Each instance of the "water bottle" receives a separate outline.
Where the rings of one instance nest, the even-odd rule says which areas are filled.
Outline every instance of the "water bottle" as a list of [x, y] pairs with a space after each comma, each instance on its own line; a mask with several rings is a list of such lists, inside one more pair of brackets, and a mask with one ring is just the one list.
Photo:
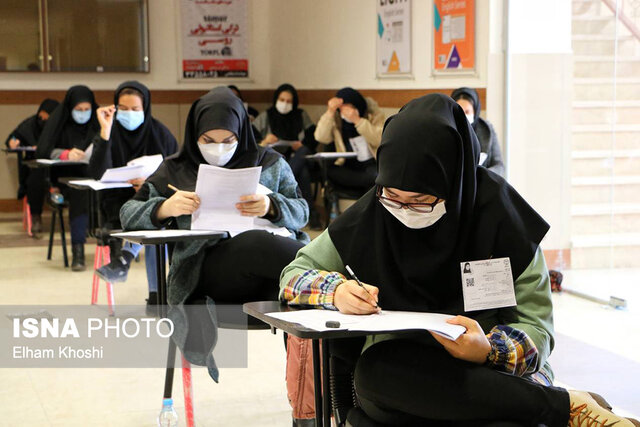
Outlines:
[[56, 204], [63, 204], [64, 202], [64, 197], [62, 193], [54, 192], [55, 193], [51, 193], [51, 200]]
[[157, 420], [158, 427], [178, 427], [178, 417], [177, 413], [173, 407], [173, 402], [171, 398], [164, 398], [163, 401], [163, 406]]

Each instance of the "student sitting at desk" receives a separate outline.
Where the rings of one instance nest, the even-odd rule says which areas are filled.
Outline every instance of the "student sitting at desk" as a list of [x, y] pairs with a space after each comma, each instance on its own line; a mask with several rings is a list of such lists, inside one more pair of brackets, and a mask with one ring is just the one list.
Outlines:
[[[281, 275], [281, 297], [291, 304], [310, 305], [352, 314], [375, 314], [379, 309], [434, 312], [457, 315], [448, 322], [466, 327], [466, 332], [454, 342], [434, 334], [388, 335], [371, 336], [356, 349], [352, 362], [355, 366], [355, 388], [359, 405], [368, 417], [385, 424], [420, 425], [445, 422], [449, 425], [519, 425], [536, 426], [597, 425], [605, 419], [619, 427], [634, 425], [599, 405], [591, 394], [552, 387], [553, 376], [547, 360], [554, 345], [552, 307], [549, 277], [540, 243], [550, 227], [504, 179], [478, 165], [480, 145], [460, 106], [444, 95], [434, 94], [411, 101], [386, 123], [378, 155], [379, 173], [374, 187], [299, 253]], [[497, 284], [474, 289], [474, 280], [465, 280], [464, 266], [469, 262], [468, 275], [474, 271], [473, 262], [504, 258], [502, 272], [514, 281], [505, 285], [496, 300]], [[347, 278], [345, 265], [349, 265], [365, 286]], [[515, 305], [501, 303], [499, 299], [513, 296]], [[300, 379], [286, 378], [292, 384]], [[472, 311], [464, 308], [474, 303]]]
[[[53, 111], [59, 105], [58, 101], [51, 99], [45, 99], [38, 108], [37, 113], [21, 122], [9, 135], [5, 143], [8, 149], [15, 149], [19, 147], [36, 147], [39, 138], [46, 123]], [[29, 168], [23, 164], [21, 168], [18, 172], [19, 176], [19, 186], [17, 198], [21, 199], [26, 195], [27, 181], [29, 174]], [[32, 211], [32, 231], [37, 233], [41, 231], [41, 214]], [[36, 157], [34, 152], [25, 152], [24, 160], [30, 160]]]
[[[85, 159], [85, 152], [99, 128], [96, 113], [97, 106], [93, 93], [87, 86], [72, 86], [67, 92], [63, 101], [55, 110], [47, 122], [39, 139], [36, 152], [36, 158], [82, 161]], [[72, 271], [85, 271], [84, 250], [88, 221], [86, 192], [67, 189], [63, 191], [65, 199], [69, 199], [69, 217], [71, 230], [72, 250]], [[37, 168], [30, 174], [28, 189], [28, 199], [34, 212], [41, 214], [43, 201], [48, 189], [45, 184], [47, 171], [43, 168]], [[57, 167], [50, 171], [51, 184], [55, 186], [59, 177], [65, 176], [80, 177], [86, 175], [86, 167], [79, 165]]]
[[[376, 175], [375, 153], [379, 145], [385, 118], [375, 101], [370, 97], [365, 98], [356, 89], [346, 87], [337, 91], [336, 96], [328, 101], [327, 111], [323, 114], [318, 122], [314, 136], [319, 143], [326, 144], [333, 144], [336, 152], [357, 152], [357, 159], [339, 159], [327, 170], [330, 183], [337, 187], [355, 192], [359, 195], [364, 193], [373, 186]], [[334, 211], [337, 211], [337, 201], [330, 189], [325, 189]]]
[[274, 91], [272, 106], [257, 117], [253, 124], [262, 135], [261, 146], [269, 146], [280, 141], [292, 142], [290, 146], [274, 147], [277, 151], [282, 152], [286, 157], [303, 194], [309, 205], [310, 211], [310, 219], [309, 224], [312, 229], [320, 229], [320, 223], [317, 212], [314, 206], [315, 202], [311, 188], [311, 175], [307, 163], [306, 156], [315, 153], [317, 142], [313, 136], [314, 125], [305, 110], [299, 108], [298, 92], [291, 84], [282, 84]]
[[[176, 139], [166, 127], [151, 115], [151, 105], [150, 92], [146, 86], [136, 81], [128, 81], [121, 84], [116, 90], [114, 96], [114, 105], [97, 109], [97, 115], [101, 130], [93, 139], [93, 150], [88, 169], [88, 175], [99, 180], [107, 169], [126, 166], [129, 161], [143, 156], [160, 154], [164, 157], [174, 154], [178, 147]], [[143, 246], [138, 244], [126, 243], [124, 248], [120, 239], [111, 238], [109, 242], [111, 262], [97, 269], [96, 274], [106, 281], [113, 283], [126, 281], [131, 262], [137, 255]], [[129, 198], [130, 192], [113, 190], [110, 197], [103, 201], [103, 206], [110, 228], [120, 228], [119, 213], [121, 205]], [[149, 304], [155, 304], [157, 299], [157, 290], [154, 249], [150, 247], [145, 257], [149, 283]], [[140, 188], [145, 179], [140, 178], [130, 181], [136, 191]]]
[[[194, 102], [187, 118], [183, 148], [178, 155], [164, 161], [158, 170], [150, 176], [133, 198], [124, 204], [121, 210], [121, 224], [128, 230], [169, 228], [190, 229], [192, 215], [198, 208], [200, 200], [194, 191], [200, 163], [233, 169], [261, 166], [260, 183], [270, 189], [273, 193], [246, 195], [235, 206], [242, 215], [266, 218], [275, 225], [291, 231], [290, 238], [277, 236], [264, 231], [251, 230], [222, 241], [196, 241], [175, 244], [168, 280], [168, 302], [174, 309], [170, 310], [170, 316], [183, 317], [183, 304], [210, 299], [222, 303], [239, 303], [277, 297], [279, 272], [294, 258], [296, 253], [308, 240], [307, 234], [298, 231], [307, 223], [308, 209], [287, 162], [273, 150], [259, 147], [254, 140], [248, 115], [241, 101], [227, 87], [218, 87]], [[196, 350], [187, 350], [186, 355], [192, 363], [209, 366], [212, 377], [217, 381], [217, 371], [211, 353], [215, 334], [207, 334], [204, 340], [211, 343]], [[205, 325], [187, 330], [179, 326], [185, 325], [185, 318], [174, 319], [176, 344], [183, 350], [189, 334], [213, 330]], [[170, 186], [180, 190], [175, 192]]]

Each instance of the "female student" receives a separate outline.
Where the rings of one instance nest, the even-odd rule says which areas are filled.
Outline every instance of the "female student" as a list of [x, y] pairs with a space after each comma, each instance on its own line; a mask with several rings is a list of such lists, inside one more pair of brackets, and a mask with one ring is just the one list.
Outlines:
[[[55, 110], [47, 122], [39, 139], [35, 157], [41, 158], [77, 161], [86, 161], [85, 152], [99, 128], [96, 116], [97, 105], [92, 91], [86, 86], [79, 85], [72, 87], [68, 90], [62, 103]], [[62, 192], [69, 201], [69, 217], [71, 230], [72, 250], [72, 271], [81, 271], [85, 270], [84, 253], [84, 244], [86, 240], [86, 230], [88, 225], [87, 204], [86, 192], [66, 189]], [[41, 213], [43, 200], [47, 190], [44, 177], [45, 169], [35, 169], [29, 178], [28, 199], [35, 213]], [[86, 166], [59, 166], [50, 170], [51, 184], [55, 185], [58, 177], [65, 176], [84, 176], [86, 172]]]
[[471, 88], [463, 87], [453, 91], [451, 97], [462, 107], [469, 122], [472, 126], [479, 140], [481, 152], [486, 154], [486, 158], [481, 164], [504, 178], [505, 170], [502, 158], [501, 150], [495, 130], [490, 122], [480, 117], [481, 109], [481, 103], [477, 91]]
[[[337, 91], [336, 96], [328, 100], [328, 108], [318, 122], [314, 136], [319, 143], [326, 144], [333, 144], [336, 152], [357, 152], [357, 159], [339, 159], [328, 170], [328, 177], [332, 184], [339, 188], [346, 189], [363, 194], [374, 184], [376, 173], [375, 154], [379, 145], [385, 118], [374, 99], [363, 97], [356, 89], [346, 87]], [[337, 211], [337, 200], [332, 195], [330, 189], [325, 189], [333, 209]]]
[[[313, 124], [306, 111], [300, 108], [297, 90], [291, 85], [286, 83], [279, 86], [274, 93], [272, 106], [257, 117], [253, 124], [262, 135], [261, 146], [269, 146], [280, 141], [293, 141], [290, 147], [282, 147], [286, 157], [303, 194], [309, 205], [310, 211], [310, 227], [316, 230], [320, 226], [318, 214], [314, 206], [313, 194], [311, 190], [311, 176], [307, 165], [306, 156], [314, 153], [317, 143], [313, 137]], [[281, 147], [277, 147], [279, 152]]]
[[[58, 101], [51, 99], [45, 99], [38, 108], [37, 113], [21, 122], [8, 137], [5, 143], [8, 149], [15, 149], [19, 147], [36, 147], [38, 140], [47, 121], [54, 110], [59, 105]], [[30, 170], [26, 165], [22, 165], [19, 171], [19, 186], [17, 198], [22, 199], [26, 194], [27, 182]], [[38, 233], [42, 231], [41, 218], [40, 212], [36, 213], [30, 208], [32, 215], [32, 231]], [[25, 152], [24, 160], [29, 160], [35, 158], [35, 154], [31, 152]]]
[[170, 315], [176, 326], [174, 337], [180, 348], [184, 350], [187, 339], [206, 330], [197, 349], [188, 347], [185, 354], [194, 364], [207, 365], [213, 378], [217, 381], [217, 371], [211, 353], [215, 340], [215, 328], [211, 329], [211, 318], [201, 319], [196, 326], [192, 318], [186, 324], [184, 304], [210, 299], [218, 303], [235, 303], [276, 298], [278, 293], [278, 279], [281, 269], [290, 262], [308, 237], [299, 230], [307, 223], [308, 207], [300, 193], [290, 168], [285, 160], [274, 151], [260, 147], [255, 142], [246, 110], [239, 99], [227, 87], [218, 87], [194, 102], [187, 118], [184, 145], [178, 155], [164, 161], [160, 167], [142, 186], [133, 199], [123, 205], [120, 215], [124, 229], [155, 229], [165, 227], [190, 229], [191, 216], [198, 208], [201, 199], [194, 193], [199, 165], [206, 164], [232, 169], [261, 166], [260, 183], [273, 191], [267, 195], [257, 194], [242, 196], [235, 206], [242, 215], [265, 218], [275, 225], [290, 230], [290, 237], [281, 237], [262, 231], [251, 230], [222, 241], [197, 241], [175, 244], [168, 281], [168, 299], [171, 306]]
[[[160, 154], [165, 158], [177, 151], [177, 141], [166, 126], [152, 116], [150, 93], [146, 86], [136, 81], [128, 81], [121, 84], [116, 90], [114, 96], [114, 104], [97, 110], [97, 115], [101, 130], [93, 139], [93, 150], [88, 169], [89, 176], [98, 180], [108, 168], [126, 166], [129, 161], [144, 156]], [[123, 249], [121, 239], [110, 239], [111, 262], [97, 269], [96, 273], [107, 282], [125, 282], [131, 262], [142, 249], [142, 245], [126, 243]], [[112, 228], [119, 228], [119, 208], [130, 196], [129, 191], [123, 192], [112, 191], [112, 196], [103, 203], [107, 216]], [[153, 247], [149, 247], [145, 259], [148, 274], [150, 295], [148, 300], [152, 305], [157, 298], [157, 288]], [[130, 181], [137, 192], [145, 179], [139, 178]]]
[[[312, 305], [352, 314], [372, 314], [382, 309], [446, 313], [456, 315], [448, 322], [466, 327], [466, 332], [454, 342], [433, 334], [371, 336], [355, 354], [355, 388], [359, 404], [366, 417], [385, 424], [434, 425], [505, 425], [558, 426], [596, 420], [630, 426], [631, 422], [609, 412], [604, 401], [585, 392], [568, 391], [551, 386], [553, 377], [547, 359], [553, 347], [552, 305], [548, 273], [539, 243], [550, 227], [501, 177], [477, 166], [480, 147], [462, 109], [450, 98], [436, 93], [412, 101], [387, 121], [377, 158], [379, 169], [376, 185], [314, 241], [300, 251], [296, 259], [284, 269], [281, 278], [281, 297], [290, 303]], [[514, 296], [516, 304], [500, 303], [491, 298], [496, 289], [475, 289], [472, 300], [462, 271], [466, 262], [474, 272], [473, 261], [501, 260], [502, 270], [513, 279], [513, 286], [503, 289], [503, 297]], [[357, 274], [365, 289], [347, 278], [346, 264]], [[473, 310], [464, 309], [475, 302]]]

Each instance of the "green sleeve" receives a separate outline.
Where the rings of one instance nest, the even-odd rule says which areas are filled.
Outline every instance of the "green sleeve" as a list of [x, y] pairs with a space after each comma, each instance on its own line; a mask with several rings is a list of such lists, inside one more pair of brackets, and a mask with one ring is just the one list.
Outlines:
[[553, 311], [551, 295], [550, 279], [542, 249], [539, 247], [529, 265], [514, 283], [517, 306], [498, 310], [499, 323], [525, 332], [534, 343], [538, 351], [537, 370], [544, 365], [554, 345]]
[[321, 270], [346, 274], [344, 265], [331, 239], [327, 230], [325, 230], [310, 243], [298, 251], [296, 258], [287, 266], [283, 270], [280, 277], [280, 300], [283, 296], [284, 289], [292, 278], [296, 275], [301, 274], [309, 270]]

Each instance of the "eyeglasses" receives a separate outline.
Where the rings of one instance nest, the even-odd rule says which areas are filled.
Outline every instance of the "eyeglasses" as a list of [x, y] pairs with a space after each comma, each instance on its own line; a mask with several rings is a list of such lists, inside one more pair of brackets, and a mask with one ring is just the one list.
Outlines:
[[436, 197], [434, 202], [426, 203], [406, 203], [396, 200], [388, 198], [382, 195], [382, 187], [378, 187], [376, 196], [381, 203], [388, 207], [395, 209], [399, 209], [406, 208], [412, 211], [420, 213], [431, 213], [435, 207], [440, 201], [445, 200]]

